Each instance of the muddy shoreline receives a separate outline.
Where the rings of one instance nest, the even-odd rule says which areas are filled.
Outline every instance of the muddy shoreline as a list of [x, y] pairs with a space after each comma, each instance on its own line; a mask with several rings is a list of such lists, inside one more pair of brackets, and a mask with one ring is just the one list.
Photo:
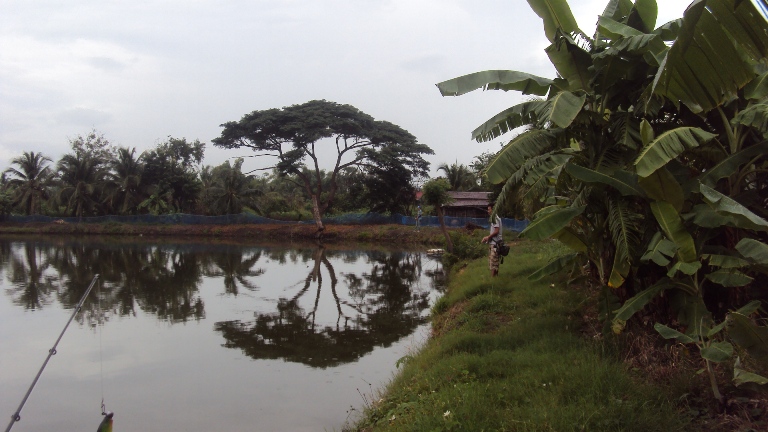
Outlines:
[[[302, 241], [316, 241], [316, 226], [309, 224], [251, 224], [207, 225], [187, 224], [183, 225], [157, 224], [91, 223], [7, 223], [0, 223], [0, 235], [24, 235], [28, 234], [61, 235], [85, 235], [141, 237], [174, 237], [185, 238], [208, 237], [213, 238], [283, 242]], [[322, 237], [322, 242], [371, 242], [391, 244], [407, 244], [438, 245], [442, 243], [443, 238], [439, 228], [423, 227], [417, 232], [414, 226], [392, 225], [327, 225]]]

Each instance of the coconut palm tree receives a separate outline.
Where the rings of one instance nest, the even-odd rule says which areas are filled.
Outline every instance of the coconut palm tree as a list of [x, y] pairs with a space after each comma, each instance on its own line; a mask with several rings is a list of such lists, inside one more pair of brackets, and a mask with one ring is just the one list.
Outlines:
[[137, 212], [139, 204], [146, 198], [146, 194], [143, 190], [141, 181], [142, 177], [143, 166], [139, 158], [135, 156], [136, 151], [135, 148], [130, 149], [126, 148], [119, 148], [115, 157], [110, 162], [110, 171], [106, 177], [106, 186], [105, 190], [106, 206], [120, 214], [132, 214]]
[[61, 187], [57, 195], [57, 199], [59, 203], [66, 206], [66, 211], [72, 216], [80, 217], [88, 215], [95, 215], [100, 212], [102, 199], [101, 195], [105, 182], [105, 177], [107, 173], [104, 161], [98, 158], [88, 156], [79, 158], [73, 154], [67, 154], [62, 157], [58, 164], [59, 178]]
[[211, 211], [217, 214], [238, 214], [242, 212], [244, 206], [255, 208], [255, 203], [254, 198], [261, 195], [261, 191], [252, 186], [253, 176], [244, 174], [241, 169], [243, 162], [243, 158], [237, 158], [233, 166], [227, 161], [211, 171], [212, 184], [206, 191], [206, 195], [210, 201]]
[[438, 166], [437, 171], [443, 171], [450, 185], [452, 191], [470, 191], [477, 188], [477, 179], [474, 173], [465, 165], [456, 163], [449, 165], [446, 162]]
[[14, 189], [13, 206], [21, 206], [27, 215], [37, 214], [40, 209], [40, 205], [43, 200], [48, 199], [52, 176], [52, 172], [47, 163], [51, 162], [51, 159], [41, 153], [29, 152], [23, 152], [22, 156], [12, 159], [11, 164], [17, 166], [8, 168], [4, 173], [13, 177], [7, 181], [8, 186]]

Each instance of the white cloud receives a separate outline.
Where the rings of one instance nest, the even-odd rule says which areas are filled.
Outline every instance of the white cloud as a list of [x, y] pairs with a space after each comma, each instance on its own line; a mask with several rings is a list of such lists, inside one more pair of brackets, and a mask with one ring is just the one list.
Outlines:
[[[472, 129], [493, 115], [524, 98], [516, 93], [476, 92], [457, 98], [441, 98], [434, 83], [484, 69], [515, 69], [549, 77], [555, 74], [543, 50], [548, 45], [540, 20], [523, 0], [320, 0], [316, 1], [290, 0], [273, 1], [151, 0], [123, 2], [5, 0], [0, 6], [0, 169], [9, 164], [9, 156], [25, 150], [43, 151], [56, 160], [68, 149], [68, 138], [96, 128], [111, 141], [143, 151], [169, 136], [209, 141], [220, 134], [220, 125], [254, 110], [285, 106], [321, 98], [353, 105], [375, 117], [401, 125], [435, 150], [430, 162], [468, 162], [482, 151], [497, 149], [500, 141], [478, 144], [468, 139]], [[603, 10], [606, 1], [571, 1], [575, 16], [588, 34], [593, 32], [597, 15]], [[680, 16], [686, 3], [675, 0], [660, 2], [660, 21]], [[244, 153], [207, 146], [205, 164], [215, 164]], [[252, 170], [259, 161], [248, 159], [245, 167]]]

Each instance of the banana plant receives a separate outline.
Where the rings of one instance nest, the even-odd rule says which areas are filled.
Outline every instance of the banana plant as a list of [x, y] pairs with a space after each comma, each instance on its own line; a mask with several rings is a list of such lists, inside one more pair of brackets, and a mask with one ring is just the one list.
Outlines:
[[[726, 319], [715, 326], [710, 317], [702, 317], [696, 325], [696, 330], [691, 334], [686, 334], [659, 323], [654, 324], [654, 328], [666, 339], [673, 339], [681, 343], [696, 345], [700, 351], [710, 378], [710, 384], [715, 398], [722, 403], [724, 399], [714, 374], [712, 364], [727, 362], [734, 356], [734, 346], [722, 337], [723, 329], [727, 327], [727, 331], [733, 340], [739, 341], [742, 346], [759, 354], [761, 360], [765, 361], [765, 343], [768, 339], [768, 328], [757, 326], [748, 317], [757, 311], [760, 307], [760, 301], [753, 301], [739, 309], [728, 314]], [[744, 370], [741, 366], [740, 360], [736, 359], [734, 370], [734, 381], [737, 386], [747, 383], [766, 384], [768, 379], [757, 374]]]
[[[609, 0], [592, 37], [579, 29], [566, 1], [528, 0], [530, 7], [541, 17], [550, 46], [545, 50], [558, 75], [550, 79], [515, 71], [481, 71], [437, 84], [443, 95], [457, 96], [477, 89], [515, 91], [536, 97], [495, 115], [472, 131], [472, 138], [481, 142], [516, 132], [484, 172], [490, 182], [504, 185], [496, 207], [501, 210], [508, 199], [522, 202], [533, 222], [520, 235], [533, 239], [556, 238], [574, 250], [530, 276], [536, 279], [557, 270], [587, 262], [587, 275], [600, 290], [620, 293], [625, 301], [606, 316], [619, 331], [634, 313], [660, 298], [678, 312], [678, 321], [686, 327], [676, 331], [700, 346], [710, 371], [713, 360], [705, 356], [721, 334], [709, 335], [713, 316], [723, 314], [705, 302], [705, 293], [721, 289], [743, 300], [745, 289], [766, 266], [759, 251], [768, 241], [768, 91], [768, 38], [765, 15], [766, 1], [695, 0], [680, 19], [658, 25], [656, 0]], [[726, 303], [732, 310], [744, 305], [735, 300]], [[606, 306], [614, 303], [606, 294]]]

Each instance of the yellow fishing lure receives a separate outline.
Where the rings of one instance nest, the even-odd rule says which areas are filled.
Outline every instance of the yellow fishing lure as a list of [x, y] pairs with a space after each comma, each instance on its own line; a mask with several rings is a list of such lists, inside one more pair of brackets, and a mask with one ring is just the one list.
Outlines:
[[114, 413], [110, 412], [107, 412], [104, 418], [100, 424], [97, 430], [97, 432], [112, 432], [113, 421], [113, 417]]

